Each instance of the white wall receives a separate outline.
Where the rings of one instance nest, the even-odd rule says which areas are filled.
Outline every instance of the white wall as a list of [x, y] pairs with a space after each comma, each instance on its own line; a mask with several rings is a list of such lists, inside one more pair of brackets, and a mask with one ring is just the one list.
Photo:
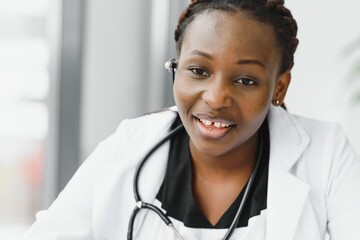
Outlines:
[[147, 23], [150, 18], [151, 1], [142, 1], [138, 0], [132, 1], [106, 0], [89, 0], [87, 3], [86, 32], [85, 38], [83, 84], [82, 103], [83, 108], [81, 129], [82, 161], [91, 152], [98, 143], [113, 132], [122, 119], [136, 116], [144, 111], [143, 107], [146, 95], [146, 81], [143, 81], [146, 71], [148, 46], [144, 43], [149, 42], [144, 39], [148, 36], [149, 29]]
[[338, 121], [343, 126], [352, 142], [353, 147], [360, 153], [360, 100], [356, 105], [350, 96], [356, 91], [360, 93], [359, 76], [351, 76], [350, 72], [357, 56], [358, 61], [360, 64], [360, 43], [357, 52], [344, 54], [351, 44], [360, 39], [360, 2], [356, 0], [334, 1], [336, 0], [319, 0], [315, 1], [309, 0], [287, 0], [286, 5], [292, 12], [298, 23], [299, 31], [298, 37], [300, 41], [299, 47], [295, 56], [295, 65], [292, 76], [292, 83], [286, 101], [290, 111], [310, 117], [326, 120]]

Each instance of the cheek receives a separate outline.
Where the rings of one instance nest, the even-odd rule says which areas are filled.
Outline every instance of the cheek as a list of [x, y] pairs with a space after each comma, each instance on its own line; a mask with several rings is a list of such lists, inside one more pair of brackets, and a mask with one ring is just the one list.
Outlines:
[[176, 105], [178, 105], [182, 103], [184, 98], [186, 99], [186, 93], [180, 84], [180, 87], [178, 83], [179, 80], [177, 79], [175, 79], [173, 89], [173, 93]]
[[176, 98], [181, 101], [182, 100], [194, 99], [198, 97], [199, 95], [203, 90], [202, 90], [204, 86], [198, 82], [192, 80], [187, 77], [183, 72], [183, 71], [179, 70], [175, 78], [173, 91], [175, 98]]
[[268, 108], [270, 103], [271, 103], [272, 95], [270, 90], [268, 89], [264, 89], [257, 91], [257, 92], [250, 95], [245, 102], [246, 102], [246, 107], [249, 112], [257, 112]]
[[173, 92], [175, 102], [180, 112], [181, 111], [186, 111], [186, 108], [188, 108], [193, 100], [193, 94], [188, 86], [181, 81], [181, 79], [177, 78], [174, 83]]
[[270, 106], [272, 97], [271, 90], [270, 88], [265, 88], [258, 91], [252, 93], [247, 96], [244, 99], [238, 100], [238, 103], [240, 110], [242, 109], [244, 121], [250, 122], [254, 122], [262, 121], [262, 120], [266, 115]]

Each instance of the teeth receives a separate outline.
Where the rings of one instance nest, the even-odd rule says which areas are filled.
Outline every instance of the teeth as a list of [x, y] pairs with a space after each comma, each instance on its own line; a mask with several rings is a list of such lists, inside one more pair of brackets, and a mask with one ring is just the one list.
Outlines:
[[228, 127], [231, 125], [229, 124], [228, 124], [220, 122], [212, 122], [208, 120], [203, 119], [199, 119], [205, 126], [209, 126], [214, 125], [214, 127], [221, 128], [219, 127], [223, 128]]
[[208, 120], [205, 120], [204, 123], [207, 127], [208, 126], [212, 125], [212, 122]]
[[212, 122], [208, 120], [203, 119], [199, 119], [204, 125], [208, 126], [212, 125]]
[[219, 122], [215, 122], [214, 125], [215, 127], [219, 128], [221, 125], [221, 123]]
[[229, 127], [229, 124], [221, 123], [221, 127], [225, 128], [223, 127]]

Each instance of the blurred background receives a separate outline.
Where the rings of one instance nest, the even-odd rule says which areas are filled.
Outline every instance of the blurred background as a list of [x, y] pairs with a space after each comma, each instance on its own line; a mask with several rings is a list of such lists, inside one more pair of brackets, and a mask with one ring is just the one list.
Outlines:
[[[189, 2], [185, 0], [135, 0], [131, 1], [111, 0], [0, 0], [0, 239], [14, 240], [19, 239], [34, 220], [37, 211], [48, 207], [76, 170], [101, 140], [113, 132], [122, 119], [139, 116], [145, 113], [173, 105], [171, 76], [163, 67], [166, 60], [175, 56], [173, 34], [179, 14]], [[300, 44], [296, 55], [292, 83], [286, 101], [289, 111], [314, 118], [339, 122], [345, 130], [354, 148], [360, 154], [360, 27], [359, 2], [355, 0], [337, 1], [333, 0], [303, 1], [287, 0], [286, 4], [292, 11], [298, 23]]]

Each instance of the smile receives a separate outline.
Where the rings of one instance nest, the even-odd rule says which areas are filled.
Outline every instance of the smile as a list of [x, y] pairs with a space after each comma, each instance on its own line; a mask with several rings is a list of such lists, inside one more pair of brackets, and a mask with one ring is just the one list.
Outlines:
[[195, 117], [196, 123], [196, 127], [201, 136], [208, 139], [213, 139], [215, 140], [223, 137], [227, 135], [233, 128], [234, 124], [231, 123], [225, 120], [218, 119], [214, 120], [210, 119], [200, 118]]

